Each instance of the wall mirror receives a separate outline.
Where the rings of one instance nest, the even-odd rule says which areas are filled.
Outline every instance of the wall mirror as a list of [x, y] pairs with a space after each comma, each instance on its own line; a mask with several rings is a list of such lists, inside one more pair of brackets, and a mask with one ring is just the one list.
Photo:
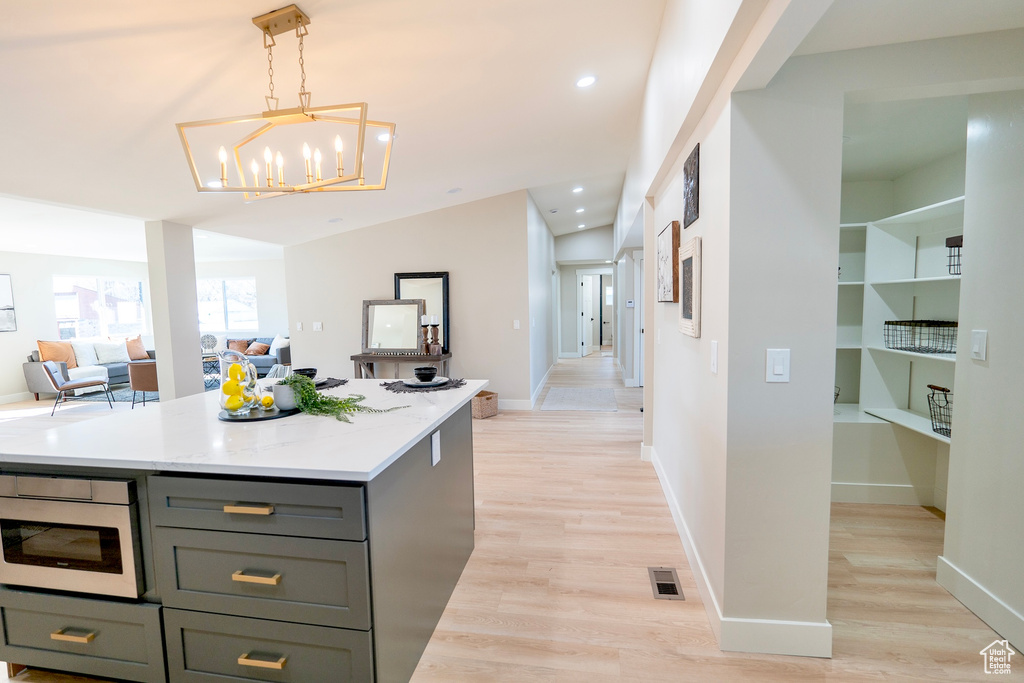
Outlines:
[[449, 323], [449, 272], [421, 272], [417, 273], [395, 273], [395, 299], [423, 299], [426, 303], [426, 316], [437, 316], [439, 323], [439, 341], [445, 354], [450, 350], [449, 343], [450, 334]]
[[425, 303], [423, 299], [399, 299], [395, 300], [364, 300], [362, 320], [362, 353], [395, 353], [416, 354], [420, 352], [420, 317], [425, 314]]

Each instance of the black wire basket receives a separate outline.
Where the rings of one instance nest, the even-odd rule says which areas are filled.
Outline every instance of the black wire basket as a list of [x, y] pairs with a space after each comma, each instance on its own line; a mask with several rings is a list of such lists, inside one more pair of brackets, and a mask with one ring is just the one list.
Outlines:
[[961, 275], [961, 263], [963, 240], [963, 235], [951, 237], [945, 240], [948, 256], [947, 260], [948, 268], [949, 275]]
[[927, 385], [931, 391], [928, 397], [929, 410], [933, 431], [947, 437], [951, 437], [951, 412], [953, 401], [953, 395], [949, 389], [935, 385]]
[[885, 321], [883, 335], [885, 347], [889, 349], [922, 353], [956, 353], [958, 323], [954, 321], [922, 320], [912, 320], [910, 321]]
[[839, 395], [840, 395], [840, 387], [835, 385], [834, 390], [834, 403], [837, 403]]

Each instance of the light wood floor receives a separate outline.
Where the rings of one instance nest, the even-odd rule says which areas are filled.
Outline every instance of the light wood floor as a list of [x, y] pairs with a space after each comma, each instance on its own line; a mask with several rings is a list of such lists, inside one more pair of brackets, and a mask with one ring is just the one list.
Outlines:
[[[553, 369], [547, 386], [614, 387], [619, 409], [616, 413], [539, 411], [546, 389], [532, 412], [510, 411], [474, 423], [477, 513], [476, 549], [416, 670], [412, 683], [559, 681], [611, 682], [776, 681], [985, 680], [979, 651], [997, 635], [934, 582], [935, 561], [942, 548], [943, 521], [937, 512], [919, 507], [839, 504], [832, 505], [828, 617], [834, 628], [832, 660], [720, 652], [716, 643], [652, 465], [639, 460], [642, 390], [624, 388], [611, 358], [595, 354], [583, 359], [563, 360]], [[676, 566], [687, 601], [653, 600], [646, 569], [650, 566]], [[51, 683], [93, 680], [35, 671], [22, 673], [13, 680]], [[88, 405], [65, 412], [61, 420], [71, 421], [105, 413]], [[31, 427], [39, 418], [4, 423], [0, 409], [0, 434]]]

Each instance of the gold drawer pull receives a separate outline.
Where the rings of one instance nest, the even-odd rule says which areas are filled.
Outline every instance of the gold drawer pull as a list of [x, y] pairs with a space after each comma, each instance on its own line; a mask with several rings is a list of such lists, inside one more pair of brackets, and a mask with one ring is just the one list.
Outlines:
[[83, 635], [72, 635], [65, 632], [70, 628], [66, 627], [50, 633], [50, 637], [52, 640], [86, 644], [94, 640], [96, 636], [96, 632], [89, 632]]
[[237, 514], [264, 515], [272, 515], [274, 512], [274, 505], [251, 506], [233, 505], [223, 505], [223, 512]]
[[280, 670], [284, 668], [287, 658], [281, 657], [275, 661], [254, 659], [250, 659], [250, 652], [239, 656], [237, 660], [239, 665], [253, 667]]
[[278, 573], [268, 577], [244, 574], [244, 570], [239, 570], [232, 573], [232, 581], [234, 581], [270, 585], [279, 585], [281, 581], [281, 574]]

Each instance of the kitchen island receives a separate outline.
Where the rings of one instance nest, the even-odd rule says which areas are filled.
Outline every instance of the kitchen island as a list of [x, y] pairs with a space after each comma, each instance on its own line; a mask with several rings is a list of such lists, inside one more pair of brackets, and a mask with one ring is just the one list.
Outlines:
[[[458, 390], [395, 395], [371, 380], [353, 380], [328, 394], [362, 394], [373, 408], [407, 407], [385, 414], [355, 413], [351, 425], [326, 417], [300, 414], [263, 422], [219, 422], [216, 392], [150, 405], [143, 409], [50, 429], [1, 443], [0, 474], [17, 476], [107, 479], [131, 481], [138, 499], [137, 559], [144, 582], [143, 594], [135, 601], [79, 593], [73, 582], [61, 592], [20, 585], [0, 589], [4, 628], [0, 658], [21, 664], [139, 681], [273, 680], [278, 681], [405, 681], [410, 677], [473, 548], [473, 474], [470, 399], [488, 383], [474, 379]], [[61, 633], [91, 633], [77, 642]]]

